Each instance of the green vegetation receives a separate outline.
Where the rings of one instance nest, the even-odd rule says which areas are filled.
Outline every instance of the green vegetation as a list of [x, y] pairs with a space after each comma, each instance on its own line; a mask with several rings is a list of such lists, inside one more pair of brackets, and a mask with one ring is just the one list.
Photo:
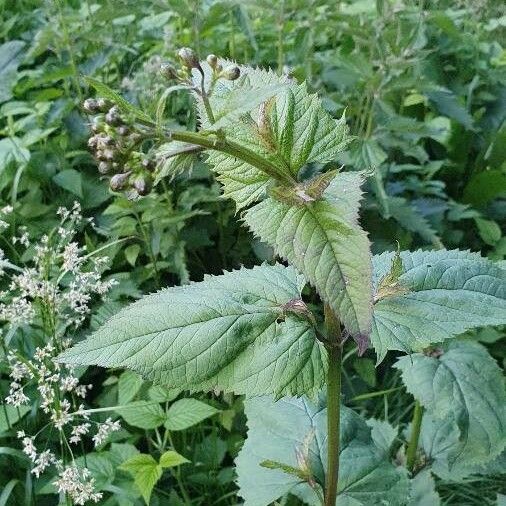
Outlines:
[[130, 2], [2, 1], [0, 35], [0, 318], [2, 345], [0, 357], [0, 505], [102, 504], [111, 506], [248, 505], [493, 505], [505, 502], [506, 395], [504, 386], [506, 303], [506, 240], [502, 235], [506, 189], [506, 62], [504, 46], [506, 14], [500, 3], [367, 0], [343, 2], [283, 0], [279, 2], [201, 1]]

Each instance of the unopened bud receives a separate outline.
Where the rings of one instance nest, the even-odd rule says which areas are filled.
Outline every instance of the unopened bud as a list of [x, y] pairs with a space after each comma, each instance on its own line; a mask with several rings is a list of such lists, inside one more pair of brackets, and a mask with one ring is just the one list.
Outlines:
[[101, 161], [98, 166], [98, 170], [100, 174], [106, 174], [110, 172], [112, 167], [110, 163], [105, 161]]
[[101, 112], [105, 112], [112, 107], [113, 103], [109, 100], [104, 98], [100, 98], [98, 99], [97, 100], [97, 107], [100, 111]]
[[91, 137], [90, 137], [88, 141], [88, 146], [90, 149], [94, 149], [97, 147], [98, 143], [98, 137], [99, 136], [95, 135]]
[[117, 129], [117, 131], [118, 135], [123, 136], [125, 136], [129, 134], [130, 133], [130, 129], [125, 125], [120, 125]]
[[111, 107], [105, 116], [105, 121], [108, 125], [113, 126], [118, 126], [124, 123], [119, 113], [119, 109], [115, 106]]
[[238, 66], [234, 65], [226, 67], [221, 74], [225, 79], [233, 81], [240, 77], [240, 70]]
[[148, 195], [152, 188], [152, 180], [150, 176], [146, 175], [141, 175], [136, 177], [133, 183], [133, 186], [139, 195], [142, 196]]
[[152, 172], [155, 168], [155, 163], [153, 159], [146, 158], [142, 160], [141, 164], [143, 168], [150, 172]]
[[206, 59], [207, 63], [209, 64], [211, 68], [215, 69], [218, 62], [218, 60], [217, 56], [213, 54], [209, 54]]
[[82, 103], [83, 108], [87, 113], [92, 114], [99, 112], [99, 110], [97, 102], [95, 99], [88, 98]]
[[125, 188], [125, 187], [128, 182], [129, 177], [131, 173], [132, 172], [124, 172], [126, 173], [117, 174], [112, 177], [110, 181], [110, 187], [112, 191], [119, 191]]
[[165, 78], [170, 80], [178, 78], [177, 77], [177, 72], [173, 65], [172, 65], [168, 63], [165, 63], [160, 66], [160, 72]]
[[102, 151], [100, 159], [104, 161], [110, 162], [114, 160], [116, 156], [116, 152], [114, 150], [110, 149], [106, 149]]
[[184, 64], [189, 68], [199, 68], [200, 66], [199, 60], [195, 52], [190, 48], [184, 47], [179, 50], [177, 54]]

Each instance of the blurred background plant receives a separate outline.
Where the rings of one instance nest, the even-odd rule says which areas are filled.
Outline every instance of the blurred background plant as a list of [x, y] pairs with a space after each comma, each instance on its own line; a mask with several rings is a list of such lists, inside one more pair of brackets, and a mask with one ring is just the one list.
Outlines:
[[[366, 0], [331, 2], [327, 0], [234, 1], [194, 0], [130, 1], [0, 0], [0, 187], [2, 270], [3, 361], [0, 388], [3, 397], [9, 397], [13, 361], [6, 356], [14, 352], [26, 362], [36, 360], [36, 348], [44, 349], [51, 334], [39, 320], [15, 322], [12, 311], [22, 312], [9, 296], [14, 265], [23, 268], [37, 260], [35, 246], [59, 226], [58, 207], [71, 208], [76, 199], [85, 218], [93, 218], [93, 226], [75, 226], [71, 242], [84, 256], [107, 256], [108, 274], [115, 284], [108, 287], [107, 300], [89, 296], [77, 331], [58, 315], [59, 335], [77, 338], [95, 328], [127, 302], [159, 287], [203, 279], [203, 275], [272, 259], [272, 252], [238, 225], [232, 203], [219, 199], [219, 190], [204, 162], [195, 157], [169, 186], [162, 177], [147, 196], [133, 201], [108, 189], [86, 145], [91, 118], [80, 105], [90, 92], [81, 74], [100, 79], [153, 116], [161, 115], [169, 125], [193, 128], [197, 124], [186, 90], [167, 90], [167, 81], [160, 73], [161, 63], [176, 63], [176, 49], [182, 46], [194, 47], [202, 57], [210, 53], [274, 69], [308, 81], [333, 116], [340, 117], [344, 111], [356, 140], [335, 165], [370, 171], [362, 223], [369, 232], [375, 254], [386, 249], [429, 247], [472, 249], [499, 261], [506, 257], [506, 240], [500, 231], [504, 225], [506, 186], [506, 53], [504, 47], [506, 7], [495, 1]], [[167, 392], [128, 372], [96, 370], [74, 372], [84, 385], [93, 384], [85, 400], [99, 422], [122, 420], [122, 428], [96, 449], [92, 440], [84, 442], [78, 453], [84, 455], [102, 505], [143, 504], [237, 504], [232, 463], [246, 432], [240, 397], [210, 395], [191, 400], [185, 392]], [[56, 504], [55, 475], [32, 481], [32, 466], [16, 433], [23, 430], [31, 437], [45, 424], [37, 400], [25, 405], [4, 404], [0, 414], [0, 504]], [[364, 358], [345, 358], [346, 402], [355, 409], [397, 425], [407, 424], [412, 407], [400, 388], [399, 376], [383, 364], [376, 371], [371, 351]], [[502, 481], [478, 476], [459, 483], [437, 482], [443, 504], [468, 505], [494, 504]], [[486, 330], [467, 336], [485, 343], [503, 365], [506, 357], [500, 331]], [[41, 434], [49, 446], [58, 444], [57, 431], [51, 436]], [[190, 418], [178, 423], [178, 410]], [[64, 275], [62, 290], [72, 290]]]

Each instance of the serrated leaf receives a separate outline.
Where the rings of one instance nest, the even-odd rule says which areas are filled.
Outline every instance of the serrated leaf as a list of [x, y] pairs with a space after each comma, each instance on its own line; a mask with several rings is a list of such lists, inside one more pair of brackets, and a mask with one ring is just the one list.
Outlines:
[[395, 440], [398, 434], [398, 429], [393, 427], [391, 424], [386, 421], [374, 419], [367, 420], [367, 424], [371, 429], [371, 436], [374, 443], [377, 448], [384, 452], [385, 455], [388, 455]]
[[201, 151], [201, 147], [190, 144], [177, 141], [173, 141], [159, 147], [156, 152], [157, 164], [155, 183], [156, 184], [164, 178], [172, 179], [181, 173], [190, 171], [197, 159], [196, 153]]
[[87, 84], [93, 87], [97, 92], [100, 97], [105, 98], [111, 101], [121, 109], [124, 112], [129, 114], [141, 120], [151, 123], [154, 121], [145, 112], [130, 103], [121, 96], [102, 82], [89, 76], [83, 76], [83, 78]]
[[[261, 464], [266, 461], [276, 462], [293, 469], [301, 468], [297, 458], [311, 433], [307, 455], [309, 468], [315, 481], [323, 484], [327, 455], [326, 410], [322, 403], [314, 404], [303, 398], [299, 399], [286, 398], [275, 402], [270, 397], [256, 397], [245, 402], [245, 409], [248, 420], [248, 437], [236, 461], [240, 491], [239, 495], [245, 500], [245, 506], [265, 506], [288, 493], [295, 495], [311, 506], [321, 505], [311, 486], [295, 473], [287, 473], [283, 469], [267, 468]], [[347, 505], [374, 504], [404, 505], [408, 495], [408, 483], [404, 472], [397, 469], [385, 459], [372, 442], [370, 430], [358, 414], [343, 406], [341, 411], [340, 458], [340, 471], [338, 503]]]
[[433, 478], [429, 469], [425, 469], [419, 473], [412, 479], [410, 481], [410, 497], [407, 506], [440, 506], [441, 501], [439, 496], [435, 489], [435, 483]]
[[[230, 65], [238, 66], [240, 70], [240, 77], [233, 81], [222, 79], [216, 80], [212, 86], [212, 92], [208, 98], [214, 115], [215, 123], [210, 122], [200, 94], [193, 93], [197, 104], [197, 110], [203, 127], [207, 129], [215, 129], [234, 124], [239, 117], [253, 110], [288, 86], [289, 80], [284, 76], [280, 76], [271, 70], [267, 70], [241, 65], [237, 65], [232, 61], [220, 58], [219, 62], [224, 68]], [[212, 70], [206, 61], [201, 61], [201, 67], [204, 72], [205, 89], [210, 90], [212, 78]], [[200, 88], [202, 78], [200, 72], [195, 69], [192, 76], [193, 86]]]
[[123, 419], [130, 425], [144, 429], [153, 429], [162, 425], [166, 419], [166, 415], [158, 403], [149, 401], [136, 401], [122, 407], [118, 407], [114, 410], [120, 414]]
[[404, 228], [409, 231], [419, 234], [428, 244], [438, 240], [438, 237], [436, 232], [424, 216], [417, 211], [404, 197], [390, 197], [388, 199], [388, 207], [390, 215]]
[[195, 399], [180, 399], [171, 405], [167, 413], [167, 420], [165, 423], [165, 427], [170, 430], [183, 430], [195, 425], [219, 412], [219, 410], [210, 405]]
[[280, 158], [284, 161], [292, 175], [297, 176], [301, 168], [307, 163], [316, 162], [324, 163], [334, 160], [339, 152], [343, 152], [351, 139], [348, 135], [348, 130], [344, 115], [338, 120], [333, 119], [322, 106], [319, 97], [315, 94], [308, 94], [306, 83], [292, 85], [277, 96], [269, 113], [265, 118], [268, 140]]
[[169, 468], [178, 466], [190, 462], [190, 461], [175, 451], [171, 450], [165, 452], [165, 453], [161, 455], [159, 463], [162, 468]]
[[166, 289], [145, 297], [121, 311], [89, 338], [64, 353], [60, 360], [74, 364], [94, 364], [106, 367], [123, 367], [131, 369], [145, 377], [174, 389], [205, 390], [219, 389], [250, 395], [269, 393], [277, 395], [299, 395], [319, 389], [325, 382], [326, 352], [317, 340], [310, 320], [289, 311], [281, 322], [284, 304], [300, 298], [301, 279], [292, 267], [262, 265], [251, 269], [242, 269], [214, 277], [206, 277], [204, 282]]
[[[222, 80], [217, 82], [209, 99], [217, 122], [211, 125], [207, 118], [201, 98], [196, 96], [198, 110], [204, 127], [212, 130], [222, 127], [227, 138], [259, 154], [266, 159], [283, 174], [296, 176], [304, 165], [311, 162], [324, 163], [335, 159], [337, 154], [344, 150], [350, 140], [344, 116], [336, 121], [326, 112], [317, 96], [309, 94], [305, 84], [298, 85], [270, 71], [241, 67], [241, 76], [237, 81], [229, 82]], [[268, 184], [271, 179], [258, 169], [227, 154], [210, 151], [208, 161], [224, 186], [224, 195], [235, 200], [238, 210], [262, 198], [265, 193]], [[207, 87], [210, 83], [209, 67], [204, 63]], [[196, 85], [201, 80], [195, 72]]]
[[134, 478], [135, 483], [139, 489], [146, 503], [149, 504], [153, 488], [162, 475], [162, 468], [151, 455], [143, 454], [139, 454], [129, 459], [120, 466], [121, 469], [130, 473]]
[[[399, 278], [400, 285], [407, 288], [407, 293], [385, 298], [375, 303], [371, 341], [381, 362], [389, 349], [408, 352], [420, 350], [430, 345], [443, 341], [476, 327], [486, 325], [497, 325], [506, 323], [506, 271], [496, 264], [476, 254], [463, 251], [452, 251], [441, 250], [430, 252], [419, 251], [413, 252], [401, 252], [404, 272]], [[377, 288], [379, 279], [384, 277], [390, 267], [394, 253], [390, 252], [373, 257], [374, 284]]]
[[359, 344], [362, 352], [367, 346], [367, 338], [370, 332], [372, 311], [371, 264], [368, 238], [358, 225], [358, 213], [361, 191], [362, 173], [341, 173], [336, 176], [325, 191], [322, 199], [302, 206], [291, 206], [269, 198], [245, 212], [245, 221], [249, 227], [259, 238], [272, 246], [277, 254], [286, 259], [301, 271], [316, 288], [323, 299], [329, 304], [339, 317], [348, 331]]
[[419, 354], [401, 357], [394, 366], [401, 370], [403, 382], [408, 390], [427, 410], [429, 414], [437, 418], [453, 417], [460, 432], [458, 447], [450, 452], [447, 457], [451, 467], [462, 463], [467, 465], [487, 462], [496, 457], [506, 447], [506, 394], [501, 370], [482, 345], [469, 341], [457, 341], [449, 344], [446, 351], [438, 358]]

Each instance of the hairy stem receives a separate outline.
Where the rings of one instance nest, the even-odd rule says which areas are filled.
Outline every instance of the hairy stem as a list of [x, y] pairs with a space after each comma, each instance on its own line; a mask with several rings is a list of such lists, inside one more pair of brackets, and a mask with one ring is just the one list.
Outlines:
[[170, 131], [165, 134], [171, 138], [169, 139], [190, 143], [209, 149], [220, 151], [236, 157], [257, 168], [266, 174], [289, 186], [296, 184], [295, 180], [281, 170], [271, 162], [255, 152], [231, 140], [215, 136], [205, 135], [197, 132], [183, 131]]
[[422, 420], [423, 416], [423, 409], [420, 403], [416, 400], [413, 414], [411, 430], [411, 435], [407, 450], [406, 459], [407, 457], [407, 466], [408, 470], [412, 472], [415, 466], [418, 446]]
[[328, 444], [328, 456], [327, 471], [325, 487], [325, 506], [335, 506], [337, 497], [337, 491], [339, 471], [340, 435], [340, 408], [341, 386], [342, 354], [342, 343], [340, 326], [340, 322], [330, 307], [325, 304], [325, 322], [327, 338], [327, 346], [329, 364], [328, 366], [327, 389], [327, 422]]

